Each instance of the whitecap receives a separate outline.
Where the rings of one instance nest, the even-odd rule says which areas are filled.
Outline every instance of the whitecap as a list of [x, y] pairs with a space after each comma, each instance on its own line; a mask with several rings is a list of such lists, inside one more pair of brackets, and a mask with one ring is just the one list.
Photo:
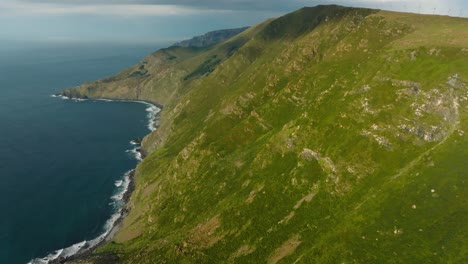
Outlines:
[[147, 114], [148, 122], [148, 126], [147, 126], [150, 131], [154, 131], [156, 128], [157, 122], [156, 124], [157, 119], [156, 121], [157, 114], [162, 110], [154, 105], [152, 105], [145, 110], [149, 113]]
[[131, 153], [129, 154], [134, 157], [137, 161], [141, 161], [142, 159], [142, 155], [140, 151], [139, 150], [140, 148], [139, 147], [135, 147], [135, 148], [130, 150], [126, 150], [127, 153]]
[[66, 100], [70, 99], [69, 97], [59, 94], [53, 94], [49, 96], [55, 98], [60, 98], [64, 100]]
[[[115, 194], [111, 197], [111, 200], [116, 201], [114, 202], [122, 201], [125, 194], [128, 190], [129, 185], [130, 183], [130, 179], [129, 174], [132, 172], [130, 171], [124, 175], [123, 179], [117, 181], [121, 184], [118, 187], [117, 185], [117, 190]], [[121, 207], [119, 206], [117, 206], [117, 209]]]
[[74, 255], [80, 251], [86, 244], [86, 240], [81, 242], [72, 245], [72, 246], [65, 248], [59, 256], [60, 257], [69, 257]]
[[123, 181], [122, 180], [119, 180], [115, 181], [114, 185], [117, 187], [120, 187], [122, 185]]
[[88, 99], [78, 98], [70, 98], [75, 102], [82, 102], [87, 100]]
[[119, 193], [117, 194], [116, 194], [112, 196], [111, 197], [112, 200], [117, 201], [121, 201], [123, 199], [123, 195], [125, 194]]

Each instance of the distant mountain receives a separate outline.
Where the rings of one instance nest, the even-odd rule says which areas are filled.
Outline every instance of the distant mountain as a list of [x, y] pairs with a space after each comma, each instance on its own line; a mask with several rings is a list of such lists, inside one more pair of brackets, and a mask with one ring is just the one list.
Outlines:
[[244, 28], [228, 29], [212, 31], [200, 36], [196, 36], [188, 40], [185, 40], [174, 44], [173, 46], [178, 47], [207, 47], [219, 43], [228, 39], [248, 29], [248, 27], [242, 27]]
[[106, 257], [126, 263], [466, 263], [468, 227], [466, 220], [468, 213], [467, 187], [468, 167], [468, 18], [411, 14], [331, 5], [301, 9], [276, 19], [265, 21], [215, 45], [202, 49], [175, 46], [157, 51], [139, 63], [110, 78], [92, 82], [64, 91], [65, 96], [145, 100], [164, 105], [158, 129], [144, 138], [142, 145], [148, 155], [136, 169], [136, 186], [128, 205], [129, 213], [113, 241], [99, 249], [87, 262], [106, 263]]

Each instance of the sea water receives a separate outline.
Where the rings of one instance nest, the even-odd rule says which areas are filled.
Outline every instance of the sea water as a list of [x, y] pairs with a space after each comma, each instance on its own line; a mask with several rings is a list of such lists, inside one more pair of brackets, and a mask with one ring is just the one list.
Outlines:
[[138, 161], [131, 140], [149, 134], [149, 119], [156, 109], [141, 103], [100, 101], [88, 100], [84, 101], [68, 100], [50, 96], [66, 88], [73, 87], [87, 81], [109, 76], [135, 63], [151, 52], [157, 50], [157, 45], [133, 45], [85, 44], [79, 45], [42, 43], [0, 44], [0, 263], [26, 263], [36, 258], [52, 257], [74, 251], [85, 244], [92, 242], [107, 232], [115, 217], [123, 191], [128, 185], [127, 172], [136, 166]]

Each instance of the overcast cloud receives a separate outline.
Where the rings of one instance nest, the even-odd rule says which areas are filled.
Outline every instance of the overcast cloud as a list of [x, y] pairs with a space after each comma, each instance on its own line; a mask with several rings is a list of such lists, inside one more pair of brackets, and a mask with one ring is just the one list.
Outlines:
[[21, 5], [28, 4], [60, 5], [61, 6], [81, 6], [124, 5], [135, 5], [146, 6], [150, 5], [161, 6], [166, 5], [187, 7], [195, 9], [233, 10], [271, 10], [282, 11], [300, 6], [305, 6], [315, 1], [307, 0], [256, 0], [252, 1], [244, 0], [198, 0], [200, 1], [192, 0], [93, 0], [15, 0], [1, 0], [8, 2], [14, 2]]
[[271, 17], [276, 17], [305, 6], [314, 6], [320, 4], [337, 4], [349, 6], [366, 7], [409, 12], [431, 14], [437, 14], [466, 17], [468, 13], [468, 1], [464, 0], [341, 0], [335, 1], [325, 0], [173, 0], [0, 0], [0, 40], [31, 40], [52, 41], [56, 40], [83, 41], [143, 41], [148, 42], [166, 39], [172, 39], [177, 40], [216, 29], [238, 27], [255, 24]]
[[460, 15], [468, 5], [465, 0], [340, 0], [336, 1], [328, 0], [217, 0], [102, 0], [1, 0], [0, 8], [13, 14], [30, 13], [47, 13], [51, 14], [66, 13], [90, 13], [107, 15], [111, 14], [122, 15], [186, 15], [194, 12], [213, 11], [252, 11], [287, 12], [305, 6], [311, 6], [319, 4], [338, 4], [352, 6], [358, 6], [390, 9], [402, 11], [404, 10], [416, 12], [423, 12], [427, 13], [434, 12], [440, 14], [450, 14], [448, 10], [452, 11], [451, 15]]

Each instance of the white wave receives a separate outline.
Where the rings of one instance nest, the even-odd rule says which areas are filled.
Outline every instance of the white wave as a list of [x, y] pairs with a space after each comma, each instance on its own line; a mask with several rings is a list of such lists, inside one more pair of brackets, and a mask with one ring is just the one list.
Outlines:
[[139, 147], [137, 147], [135, 148], [130, 150], [126, 150], [127, 153], [131, 153], [132, 156], [138, 161], [142, 161], [142, 155], [140, 151], [138, 151]]
[[114, 185], [117, 187], [120, 187], [122, 185], [123, 181], [122, 180], [119, 180], [115, 181]]
[[76, 102], [82, 102], [88, 100], [86, 99], [81, 98], [69, 97], [64, 95], [58, 94], [53, 94], [49, 96], [55, 98], [60, 98], [64, 100], [68, 100], [68, 99], [72, 100]]
[[75, 102], [82, 102], [87, 100], [88, 99], [76, 98], [70, 98]]
[[156, 128], [156, 118], [157, 114], [161, 111], [161, 109], [153, 105], [152, 105], [145, 110], [149, 113], [147, 114], [148, 122], [148, 128], [150, 131], [154, 131]]
[[121, 201], [123, 198], [124, 194], [120, 193], [116, 194], [111, 197], [112, 200], [117, 201]]
[[[53, 94], [49, 96], [55, 98], [60, 98], [64, 100], [66, 100], [71, 99], [68, 97], [63, 95], [57, 94]], [[74, 99], [74, 98], [70, 98], [72, 99]]]
[[139, 143], [134, 140], [131, 140], [130, 143], [132, 145], [139, 145]]
[[75, 102], [82, 102], [88, 100], [88, 99], [79, 98], [73, 97], [68, 97], [63, 95], [57, 94], [52, 94], [50, 97], [56, 98], [60, 98], [64, 100], [68, 100], [69, 99]]
[[[125, 174], [123, 179], [118, 181], [121, 183], [120, 184], [117, 188], [117, 192], [110, 198], [115, 202], [117, 202], [122, 201], [125, 194], [128, 190], [129, 184], [130, 184], [130, 180], [129, 173], [132, 171], [130, 171]], [[116, 207], [119, 208], [119, 206]]]
[[80, 242], [73, 245], [64, 249], [63, 250], [59, 257], [69, 257], [74, 255], [80, 251], [86, 244], [87, 240]]

